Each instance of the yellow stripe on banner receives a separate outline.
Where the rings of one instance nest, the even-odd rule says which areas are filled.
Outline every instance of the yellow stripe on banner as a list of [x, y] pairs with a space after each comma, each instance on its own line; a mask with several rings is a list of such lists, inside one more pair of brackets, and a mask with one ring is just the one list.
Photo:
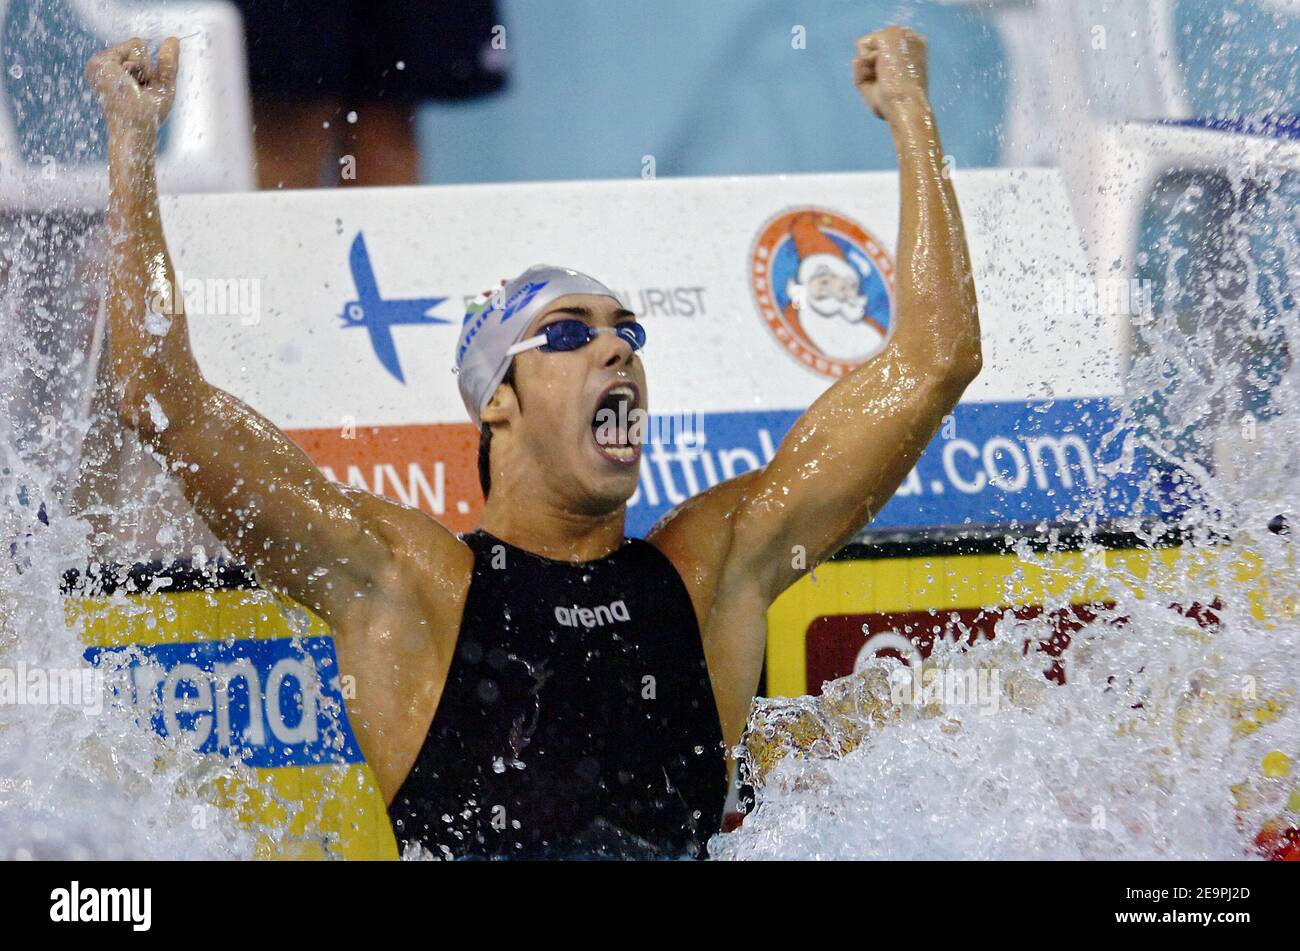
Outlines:
[[[365, 763], [255, 769], [257, 781], [254, 785], [227, 776], [217, 781], [214, 805], [235, 810], [247, 826], [277, 831], [260, 836], [256, 845], [256, 857], [272, 859], [396, 859], [397, 849], [385, 805], [372, 770]], [[330, 629], [319, 616], [292, 601], [278, 600], [262, 589], [233, 589], [108, 597], [68, 597], [65, 606], [69, 623], [80, 629], [84, 644], [101, 647], [284, 638], [296, 636], [330, 637]], [[284, 610], [300, 616], [301, 626], [291, 625]]]
[[[118, 647], [127, 645], [282, 638], [296, 636], [331, 637], [330, 628], [318, 615], [295, 602], [277, 599], [262, 589], [232, 589], [228, 590], [126, 595], [115, 597], [70, 597], [65, 600], [68, 622], [81, 628], [83, 642], [89, 646]], [[305, 622], [305, 627], [295, 630], [287, 621], [283, 611], [299, 613]]]
[[397, 859], [397, 847], [387, 815], [370, 767], [363, 763], [332, 766], [264, 768], [256, 770], [259, 783], [255, 786], [224, 779], [220, 784], [217, 806], [238, 809], [241, 820], [251, 827], [282, 828], [291, 808], [294, 812], [283, 837], [264, 834], [257, 840], [254, 857], [261, 859], [323, 859], [386, 860]]
[[1258, 556], [1246, 549], [1225, 546], [1202, 548], [1114, 549], [1091, 554], [1075, 551], [1037, 555], [1032, 562], [1005, 553], [879, 558], [825, 563], [787, 590], [767, 611], [768, 635], [767, 690], [771, 696], [794, 696], [808, 693], [805, 637], [810, 623], [824, 616], [1058, 603], [1067, 596], [1076, 605], [1113, 600], [1122, 587], [1139, 599], [1175, 590], [1175, 580], [1190, 578], [1202, 585], [1206, 604], [1220, 591], [1220, 576], [1247, 587], [1247, 600], [1252, 616], [1269, 624], [1278, 617], [1295, 617], [1297, 603], [1295, 572], [1265, 573]]

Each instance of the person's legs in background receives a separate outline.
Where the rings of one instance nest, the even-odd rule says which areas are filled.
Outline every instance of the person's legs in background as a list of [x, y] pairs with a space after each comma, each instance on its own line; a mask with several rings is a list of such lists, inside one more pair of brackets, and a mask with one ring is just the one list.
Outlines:
[[340, 132], [339, 183], [345, 185], [371, 186], [417, 184], [420, 179], [420, 162], [415, 123], [415, 102], [373, 100], [361, 103], [339, 123]]
[[298, 101], [267, 96], [255, 96], [253, 105], [258, 182], [261, 189], [320, 187], [323, 182], [326, 161], [335, 158], [335, 127], [339, 121], [340, 108], [337, 102], [328, 100]]
[[461, 0], [456, 4], [437, 4], [422, 0], [234, 0], [244, 17], [260, 187], [265, 189], [352, 185], [401, 185], [420, 181], [420, 158], [414, 118], [420, 102], [429, 99], [462, 100], [495, 91], [504, 84], [504, 51], [492, 48], [498, 17], [493, 0]]
[[345, 120], [341, 110], [354, 63], [352, 0], [234, 0], [244, 20], [249, 79], [252, 97], [259, 186], [264, 189], [316, 187], [336, 180], [336, 171], [327, 170], [337, 157], [338, 125]]
[[346, 169], [349, 155], [355, 161], [354, 178], [343, 177], [342, 184], [369, 185], [415, 184], [421, 177], [415, 117], [419, 102], [432, 99], [455, 100], [474, 98], [500, 89], [504, 83], [504, 50], [493, 49], [493, 30], [499, 23], [494, 0], [461, 0], [454, 4], [430, 3], [426, 0], [358, 0], [353, 9], [354, 57], [350, 93], [341, 129], [342, 166]]

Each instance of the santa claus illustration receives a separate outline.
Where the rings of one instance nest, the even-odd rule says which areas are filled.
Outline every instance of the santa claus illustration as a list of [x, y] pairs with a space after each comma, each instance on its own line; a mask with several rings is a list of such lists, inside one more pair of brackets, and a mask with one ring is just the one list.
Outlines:
[[806, 212], [795, 217], [791, 224], [791, 237], [800, 261], [795, 277], [788, 281], [785, 290], [789, 302], [784, 312], [790, 327], [802, 335], [810, 346], [831, 358], [858, 362], [869, 357], [883, 345], [886, 329], [867, 312], [868, 297], [862, 293], [862, 276], [845, 257], [839, 245], [817, 226], [817, 213]]

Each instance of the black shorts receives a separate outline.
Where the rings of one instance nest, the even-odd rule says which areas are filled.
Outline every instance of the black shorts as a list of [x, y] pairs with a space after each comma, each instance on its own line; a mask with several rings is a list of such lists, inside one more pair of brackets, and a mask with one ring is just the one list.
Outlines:
[[255, 96], [294, 100], [335, 99], [348, 102], [385, 101], [412, 102], [427, 99], [459, 100], [495, 91], [505, 84], [504, 50], [492, 49], [493, 29], [500, 23], [494, 0], [234, 0], [244, 19], [251, 88]]

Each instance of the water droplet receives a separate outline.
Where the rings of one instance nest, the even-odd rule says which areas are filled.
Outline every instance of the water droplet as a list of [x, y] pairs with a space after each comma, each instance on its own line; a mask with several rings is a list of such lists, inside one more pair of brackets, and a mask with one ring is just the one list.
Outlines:
[[146, 330], [150, 335], [157, 336], [165, 336], [170, 329], [172, 322], [170, 318], [164, 314], [158, 313], [151, 309], [147, 309], [144, 316], [144, 325]]
[[1039, 392], [1032, 405], [1032, 409], [1036, 412], [1042, 414], [1048, 412], [1054, 404], [1055, 400], [1055, 393], [1053, 388], [1049, 382], [1044, 381], [1038, 387]]

